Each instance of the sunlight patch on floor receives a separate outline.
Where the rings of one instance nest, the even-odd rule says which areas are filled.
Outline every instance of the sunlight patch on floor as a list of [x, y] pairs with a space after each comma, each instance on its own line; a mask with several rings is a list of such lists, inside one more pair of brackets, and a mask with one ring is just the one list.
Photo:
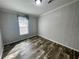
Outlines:
[[20, 56], [18, 55], [22, 55], [29, 51], [31, 49], [31, 45], [29, 44], [32, 44], [28, 41], [29, 42], [23, 42], [19, 44], [16, 45], [8, 54], [4, 59], [17, 59], [14, 57]]

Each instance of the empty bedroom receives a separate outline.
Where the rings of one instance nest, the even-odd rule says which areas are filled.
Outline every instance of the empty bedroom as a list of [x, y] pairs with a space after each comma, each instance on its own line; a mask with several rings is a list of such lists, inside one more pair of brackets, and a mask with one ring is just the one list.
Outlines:
[[0, 0], [0, 59], [79, 59], [79, 0]]

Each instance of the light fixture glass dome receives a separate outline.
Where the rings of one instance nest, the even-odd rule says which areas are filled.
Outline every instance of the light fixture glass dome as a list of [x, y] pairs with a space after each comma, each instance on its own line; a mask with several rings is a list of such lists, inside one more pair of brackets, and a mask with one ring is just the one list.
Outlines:
[[42, 1], [43, 0], [35, 0], [36, 5], [41, 5]]

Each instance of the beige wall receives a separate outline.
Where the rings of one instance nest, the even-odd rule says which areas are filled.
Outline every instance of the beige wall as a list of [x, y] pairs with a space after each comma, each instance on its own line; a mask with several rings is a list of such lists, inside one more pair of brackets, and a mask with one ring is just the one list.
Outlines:
[[38, 25], [39, 31], [38, 29], [39, 35], [40, 35], [44, 37], [50, 39], [48, 40], [54, 41], [58, 43], [68, 47], [79, 51], [79, 2], [77, 2], [75, 3], [70, 5], [57, 10], [54, 12], [52, 12], [48, 14], [44, 15], [40, 17], [38, 23], [40, 24]]

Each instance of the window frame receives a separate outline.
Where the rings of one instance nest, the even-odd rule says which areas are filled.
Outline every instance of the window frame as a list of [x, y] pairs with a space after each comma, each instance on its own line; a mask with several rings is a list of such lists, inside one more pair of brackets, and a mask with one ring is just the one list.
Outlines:
[[[19, 31], [19, 35], [22, 35], [20, 36], [24, 35], [28, 35], [29, 33], [29, 17], [27, 16], [23, 16], [19, 15], [17, 16], [18, 20]], [[19, 19], [19, 17], [25, 17], [26, 19], [27, 21], [28, 19], [28, 28], [27, 26], [28, 30], [28, 33], [24, 34], [21, 34], [20, 31]]]

